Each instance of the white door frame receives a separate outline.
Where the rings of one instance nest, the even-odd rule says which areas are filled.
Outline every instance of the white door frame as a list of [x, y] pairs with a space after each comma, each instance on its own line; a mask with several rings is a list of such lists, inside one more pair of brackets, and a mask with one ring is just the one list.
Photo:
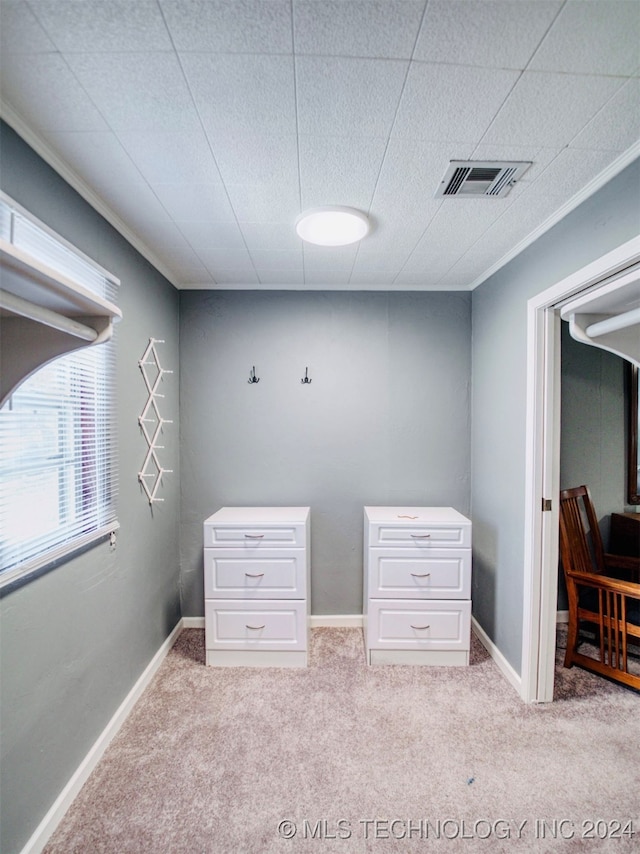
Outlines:
[[[525, 526], [523, 626], [521, 696], [527, 702], [549, 702], [553, 699], [557, 597], [558, 542], [558, 506], [560, 451], [560, 322], [558, 304], [579, 292], [589, 288], [595, 291], [599, 283], [628, 266], [640, 262], [640, 235], [553, 285], [527, 302], [527, 362]], [[552, 499], [552, 510], [544, 512], [542, 508], [543, 499]]]

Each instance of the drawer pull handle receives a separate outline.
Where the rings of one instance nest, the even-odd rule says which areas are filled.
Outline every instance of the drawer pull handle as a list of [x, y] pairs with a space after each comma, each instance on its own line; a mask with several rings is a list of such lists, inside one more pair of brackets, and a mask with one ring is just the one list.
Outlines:
[[411, 572], [410, 574], [414, 577], [419, 578], [423, 578], [430, 577], [431, 573], [426, 573], [420, 574]]
[[264, 534], [256, 535], [246, 534], [245, 532], [244, 537], [247, 538], [256, 539], [260, 539], [264, 537]]
[[418, 516], [402, 515], [398, 515], [397, 518], [403, 518], [407, 519], [414, 520], [418, 519]]
[[265, 626], [264, 624], [260, 626], [254, 626], [246, 624], [246, 628], [252, 630], [260, 630], [265, 628]]
[[264, 576], [264, 573], [258, 573], [254, 574], [246, 572], [245, 571], [245, 576], [252, 578], [259, 578]]
[[422, 539], [430, 538], [431, 534], [418, 535], [416, 534], [411, 534], [409, 535], [413, 538]]
[[418, 630], [425, 630], [430, 628], [430, 625], [420, 626], [418, 626], [411, 624], [411, 628]]

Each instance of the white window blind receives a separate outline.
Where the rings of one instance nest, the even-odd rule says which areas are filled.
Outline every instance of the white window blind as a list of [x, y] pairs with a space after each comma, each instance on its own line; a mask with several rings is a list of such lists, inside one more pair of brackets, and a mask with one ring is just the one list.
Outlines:
[[[78, 350], [54, 360], [31, 376], [14, 391], [0, 410], [0, 585], [46, 565], [104, 535], [116, 528], [117, 467], [115, 449], [115, 340]], [[0, 229], [3, 237], [41, 261], [69, 276], [96, 294], [113, 301], [117, 285], [116, 280], [44, 226], [8, 205], [6, 198], [0, 199]]]

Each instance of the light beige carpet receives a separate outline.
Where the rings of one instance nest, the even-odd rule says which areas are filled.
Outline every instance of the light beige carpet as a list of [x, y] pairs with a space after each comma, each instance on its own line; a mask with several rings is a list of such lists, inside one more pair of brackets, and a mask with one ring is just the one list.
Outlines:
[[46, 854], [174, 854], [264, 852], [404, 852], [640, 851], [640, 695], [577, 668], [557, 670], [555, 703], [525, 706], [475, 639], [469, 668], [366, 667], [361, 630], [323, 627], [312, 631], [310, 666], [305, 669], [209, 668], [204, 666], [204, 632], [185, 630], [46, 847]]

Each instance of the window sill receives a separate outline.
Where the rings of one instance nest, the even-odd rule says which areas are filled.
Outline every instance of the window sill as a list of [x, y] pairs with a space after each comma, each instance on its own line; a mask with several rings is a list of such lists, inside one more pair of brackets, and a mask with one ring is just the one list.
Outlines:
[[65, 561], [97, 545], [107, 539], [120, 527], [119, 522], [115, 521], [110, 525], [80, 537], [76, 538], [72, 541], [52, 549], [41, 555], [0, 573], [0, 596], [1, 596], [55, 568]]

